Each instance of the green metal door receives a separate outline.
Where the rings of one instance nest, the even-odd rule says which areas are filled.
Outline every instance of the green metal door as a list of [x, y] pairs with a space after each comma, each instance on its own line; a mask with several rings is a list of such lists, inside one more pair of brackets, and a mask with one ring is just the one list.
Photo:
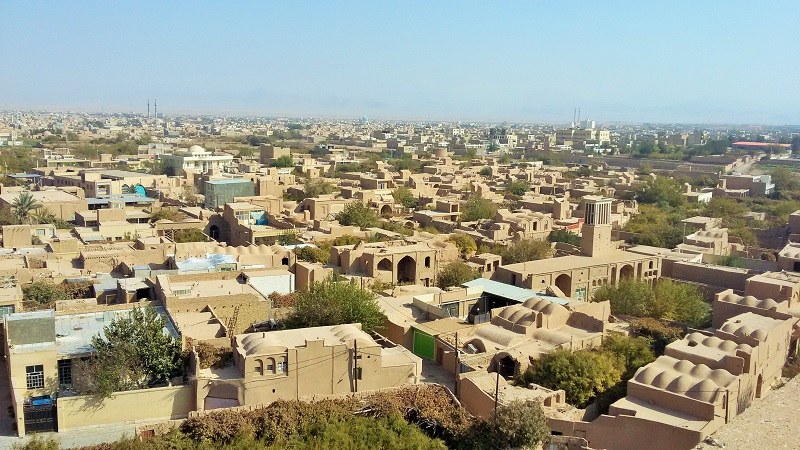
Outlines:
[[434, 337], [415, 329], [414, 330], [413, 349], [413, 353], [421, 357], [428, 359], [434, 359]]

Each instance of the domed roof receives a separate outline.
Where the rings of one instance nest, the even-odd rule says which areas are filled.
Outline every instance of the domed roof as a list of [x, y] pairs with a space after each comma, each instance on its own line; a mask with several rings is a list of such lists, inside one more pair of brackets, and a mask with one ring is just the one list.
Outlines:
[[202, 147], [198, 145], [193, 145], [188, 148], [190, 153], [198, 153], [205, 152], [205, 149]]
[[693, 378], [687, 375], [681, 375], [671, 381], [667, 387], [667, 390], [677, 393], [682, 394], [686, 392], [695, 384]]
[[705, 378], [687, 390], [686, 395], [692, 398], [705, 402], [711, 402], [715, 396], [719, 392], [719, 388], [711, 381]]
[[711, 373], [711, 369], [706, 365], [701, 363], [696, 365], [691, 369], [690, 373], [697, 378], [707, 378], [710, 373]]
[[675, 375], [672, 371], [666, 370], [656, 376], [651, 383], [654, 386], [659, 388], [664, 389], [668, 386], [675, 377]]
[[634, 379], [638, 382], [644, 384], [651, 384], [655, 377], [661, 373], [659, 369], [653, 365], [648, 365], [643, 368], [635, 375]]
[[675, 365], [675, 370], [676, 370], [682, 373], [689, 373], [694, 366], [694, 364], [687, 360], [679, 360]]

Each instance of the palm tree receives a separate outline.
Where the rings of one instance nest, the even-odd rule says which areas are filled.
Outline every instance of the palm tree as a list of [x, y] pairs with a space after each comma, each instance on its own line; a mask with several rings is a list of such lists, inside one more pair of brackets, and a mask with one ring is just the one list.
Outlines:
[[14, 216], [18, 223], [30, 223], [31, 217], [31, 212], [42, 207], [42, 205], [35, 200], [30, 192], [21, 192], [18, 197], [14, 199], [12, 205], [14, 212]]

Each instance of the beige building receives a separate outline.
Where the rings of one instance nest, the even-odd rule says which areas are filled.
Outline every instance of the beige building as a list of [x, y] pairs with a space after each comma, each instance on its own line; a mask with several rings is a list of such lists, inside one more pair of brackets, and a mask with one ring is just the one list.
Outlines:
[[233, 338], [233, 365], [222, 369], [205, 369], [198, 372], [196, 387], [197, 411], [231, 406], [267, 404], [273, 401], [352, 393], [418, 383], [422, 367], [421, 360], [403, 347], [395, 346], [383, 347], [369, 335], [361, 330], [360, 323], [331, 326], [238, 335]]
[[433, 287], [441, 262], [458, 249], [451, 244], [439, 241], [412, 243], [407, 243], [403, 241], [391, 241], [387, 242], [368, 243], [360, 242], [356, 245], [332, 247], [331, 265], [341, 267], [343, 274], [373, 278], [379, 281], [394, 284], [415, 284]]
[[644, 255], [617, 249], [611, 239], [611, 199], [587, 196], [582, 199], [586, 202], [585, 223], [582, 230], [581, 254], [503, 265], [497, 268], [491, 279], [512, 285], [535, 290], [543, 290], [551, 286], [557, 287], [564, 296], [580, 300], [587, 300], [598, 287], [608, 284], [616, 285], [620, 280], [628, 278], [640, 280], [654, 280], [660, 277], [661, 255]]
[[[40, 204], [41, 208], [51, 213], [57, 218], [68, 221], [74, 220], [76, 212], [88, 210], [87, 200], [61, 190], [49, 189], [48, 190], [32, 191], [26, 191], [32, 196], [36, 203]], [[11, 215], [13, 214], [13, 203], [19, 196], [22, 191], [11, 191], [4, 188], [0, 196], [0, 213]]]

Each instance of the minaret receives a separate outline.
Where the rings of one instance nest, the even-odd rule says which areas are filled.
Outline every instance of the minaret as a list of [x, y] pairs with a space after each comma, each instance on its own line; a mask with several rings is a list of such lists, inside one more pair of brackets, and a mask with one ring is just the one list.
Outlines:
[[149, 120], [150, 116], [150, 102], [148, 98], [147, 103], [147, 117]]
[[611, 221], [611, 211], [612, 199], [599, 196], [583, 196], [584, 206], [584, 223], [581, 234], [581, 253], [588, 256], [601, 256], [613, 250], [611, 235], [612, 228]]
[[157, 99], [154, 99], [154, 117], [157, 118]]

